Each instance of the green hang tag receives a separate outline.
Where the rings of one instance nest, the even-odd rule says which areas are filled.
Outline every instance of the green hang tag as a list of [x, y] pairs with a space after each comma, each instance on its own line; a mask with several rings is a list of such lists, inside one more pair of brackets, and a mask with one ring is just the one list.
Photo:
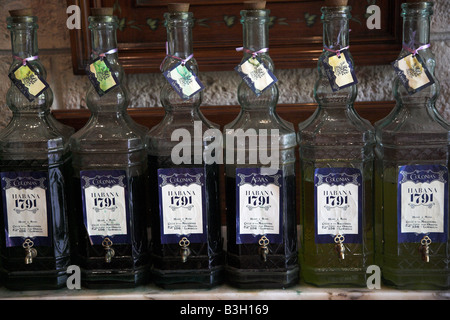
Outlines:
[[21, 64], [9, 73], [9, 77], [15, 85], [27, 99], [31, 102], [49, 87], [48, 83], [38, 75], [34, 68], [26, 61], [25, 65]]
[[115, 88], [119, 85], [119, 81], [115, 75], [111, 70], [110, 65], [106, 59], [102, 59], [99, 57], [89, 64], [86, 70], [88, 75], [89, 79], [99, 95], [102, 96]]

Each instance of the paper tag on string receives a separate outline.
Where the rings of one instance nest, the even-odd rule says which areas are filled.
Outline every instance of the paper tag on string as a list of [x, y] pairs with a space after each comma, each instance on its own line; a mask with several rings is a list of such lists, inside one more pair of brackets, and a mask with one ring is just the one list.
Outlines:
[[163, 74], [170, 84], [182, 99], [187, 100], [195, 94], [204, 89], [204, 86], [198, 78], [190, 68], [180, 63], [173, 68], [163, 72]]
[[393, 62], [392, 65], [397, 75], [409, 94], [413, 94], [433, 84], [434, 82], [433, 78], [419, 55], [410, 54]]
[[21, 64], [9, 73], [9, 77], [15, 85], [27, 99], [31, 102], [49, 87], [48, 83], [38, 75], [34, 68], [33, 68], [27, 61], [25, 65]]
[[240, 75], [253, 92], [258, 96], [262, 94], [268, 88], [278, 81], [274, 74], [264, 65], [258, 57], [251, 57], [242, 63], [238, 65], [235, 69]]
[[106, 59], [102, 59], [99, 57], [89, 64], [87, 68], [87, 72], [89, 79], [96, 90], [99, 96], [102, 96], [115, 88], [119, 85], [119, 81], [115, 75], [111, 70], [110, 64]]
[[354, 85], [358, 83], [354, 70], [352, 63], [348, 55], [348, 50], [342, 50], [339, 55], [335, 54], [330, 55], [323, 58], [323, 65], [331, 87], [334, 92], [347, 87]]

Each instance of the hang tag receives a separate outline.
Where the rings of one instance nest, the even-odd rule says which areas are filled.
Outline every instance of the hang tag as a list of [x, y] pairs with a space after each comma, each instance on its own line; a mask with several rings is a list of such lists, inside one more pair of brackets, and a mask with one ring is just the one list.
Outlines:
[[48, 83], [38, 75], [33, 67], [32, 67], [27, 61], [25, 65], [21, 64], [12, 71], [8, 75], [14, 84], [30, 102], [34, 100], [38, 96], [49, 87]]
[[433, 78], [419, 55], [410, 54], [393, 62], [392, 65], [397, 75], [404, 86], [410, 95], [415, 93], [433, 84], [434, 82]]
[[180, 63], [173, 68], [163, 72], [163, 74], [169, 83], [183, 100], [187, 100], [188, 99], [200, 91], [204, 89], [204, 86], [198, 78], [189, 67]]
[[333, 92], [335, 92], [341, 89], [354, 85], [358, 83], [354, 70], [352, 63], [348, 55], [348, 50], [341, 50], [339, 57], [336, 53], [329, 56], [325, 56], [322, 61]]
[[235, 69], [240, 75], [253, 92], [258, 96], [262, 94], [265, 90], [278, 81], [274, 74], [264, 65], [258, 57], [251, 57], [239, 65]]
[[115, 88], [119, 85], [119, 82], [113, 71], [111, 73], [111, 68], [109, 63], [106, 59], [102, 59], [99, 57], [89, 64], [86, 71], [88, 75], [89, 79], [96, 90], [99, 96], [102, 96]]

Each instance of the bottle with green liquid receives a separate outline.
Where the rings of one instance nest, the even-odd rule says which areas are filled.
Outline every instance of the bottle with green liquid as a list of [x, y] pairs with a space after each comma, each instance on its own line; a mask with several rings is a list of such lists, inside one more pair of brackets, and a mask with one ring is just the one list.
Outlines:
[[434, 74], [436, 62], [430, 47], [430, 21], [433, 10], [433, 2], [410, 1], [401, 5], [403, 21], [403, 48], [393, 66], [396, 72], [393, 88], [396, 106], [388, 116], [376, 123], [376, 163], [375, 188], [376, 206], [375, 223], [376, 245], [376, 263], [381, 266], [384, 282], [395, 287], [413, 289], [448, 289], [450, 285], [450, 250], [448, 204], [449, 131], [450, 126], [440, 115], [434, 105], [439, 94], [439, 84]]
[[349, 49], [349, 24], [351, 6], [347, 6], [347, 1], [327, 1], [322, 11], [324, 49], [318, 63], [319, 78], [314, 86], [314, 96], [319, 106], [311, 117], [299, 125], [298, 139], [300, 155], [301, 181], [300, 185], [301, 201], [300, 224], [300, 252], [301, 280], [319, 286], [366, 286], [366, 268], [373, 263], [373, 233], [372, 229], [373, 209], [373, 149], [375, 142], [373, 127], [367, 120], [361, 118], [355, 110], [353, 104], [357, 95], [357, 82], [353, 68], [353, 62]]

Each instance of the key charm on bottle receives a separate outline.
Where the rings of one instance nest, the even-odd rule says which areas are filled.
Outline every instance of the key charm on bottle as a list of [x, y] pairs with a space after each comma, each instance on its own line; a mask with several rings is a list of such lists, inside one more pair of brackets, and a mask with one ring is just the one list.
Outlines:
[[112, 247], [113, 243], [110, 238], [107, 237], [106, 236], [102, 242], [102, 246], [104, 247], [105, 251], [105, 261], [106, 263], [110, 263], [115, 254], [115, 252], [113, 248]]
[[185, 237], [183, 237], [179, 242], [180, 248], [181, 246], [180, 252], [181, 258], [183, 263], [187, 261], [188, 256], [190, 255], [191, 251], [188, 247], [190, 244], [190, 240]]
[[428, 236], [424, 236], [421, 240], [421, 245], [419, 248], [419, 252], [420, 252], [422, 256], [422, 260], [425, 262], [429, 262], [429, 245], [430, 245], [432, 241]]
[[260, 246], [260, 247], [258, 251], [262, 258], [266, 263], [267, 260], [267, 256], [269, 252], [268, 245], [270, 241], [265, 235], [263, 236], [262, 236], [258, 242]]
[[339, 258], [343, 260], [345, 259], [345, 253], [344, 255], [345, 248], [343, 244], [344, 240], [345, 242], [345, 238], [343, 235], [339, 234], [337, 234], [334, 238], [334, 242], [336, 243], [335, 248], [339, 255]]
[[26, 255], [25, 256], [25, 264], [29, 264], [33, 263], [33, 257], [34, 259], [37, 255], [37, 251], [34, 247], [33, 249], [34, 243], [31, 239], [26, 239], [22, 245], [25, 250]]

